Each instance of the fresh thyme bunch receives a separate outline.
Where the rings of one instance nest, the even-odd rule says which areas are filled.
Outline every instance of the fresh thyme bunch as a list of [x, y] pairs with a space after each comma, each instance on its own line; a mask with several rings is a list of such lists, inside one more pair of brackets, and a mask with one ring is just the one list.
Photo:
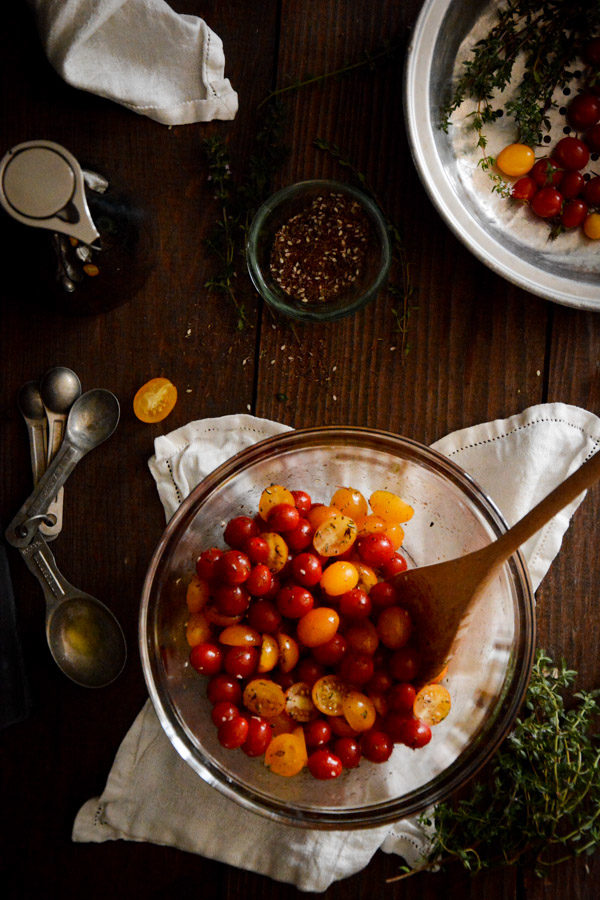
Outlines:
[[[447, 132], [452, 114], [467, 97], [477, 101], [478, 107], [473, 119], [473, 127], [479, 136], [478, 145], [485, 149], [484, 125], [492, 123], [504, 113], [514, 118], [520, 142], [533, 146], [541, 143], [543, 132], [549, 128], [548, 112], [552, 106], [555, 89], [566, 87], [576, 74], [572, 67], [587, 40], [600, 30], [600, 0], [508, 0], [498, 9], [497, 22], [486, 37], [477, 42], [470, 57], [466, 60], [452, 95], [441, 109], [441, 128]], [[510, 84], [515, 62], [520, 56], [524, 61], [524, 74], [513, 98], [503, 108], [495, 105], [494, 97]]]
[[522, 715], [496, 755], [486, 778], [476, 782], [468, 798], [438, 805], [433, 816], [423, 822], [434, 829], [433, 845], [428, 860], [421, 868], [435, 868], [455, 859], [472, 872], [493, 867], [521, 863], [531, 866], [537, 875], [544, 876], [552, 866], [574, 855], [591, 854], [600, 847], [600, 735], [594, 731], [600, 709], [597, 700], [598, 691], [575, 693], [575, 705], [566, 707], [561, 692], [573, 684], [576, 674], [562, 663], [559, 667], [540, 649], [536, 657]]

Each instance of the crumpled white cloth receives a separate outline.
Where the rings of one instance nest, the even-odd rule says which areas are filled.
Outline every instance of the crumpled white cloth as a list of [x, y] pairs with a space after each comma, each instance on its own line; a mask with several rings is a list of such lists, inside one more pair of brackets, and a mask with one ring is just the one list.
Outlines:
[[[333, 882], [363, 869], [378, 849], [402, 856], [410, 866], [416, 865], [426, 851], [429, 837], [415, 818], [373, 829], [325, 832], [282, 826], [245, 810], [203, 782], [179, 756], [164, 733], [148, 700], [120, 747], [102, 796], [88, 801], [78, 813], [73, 830], [73, 840], [100, 842], [112, 839], [144, 841], [176, 847], [296, 885], [300, 890], [322, 892]], [[431, 445], [471, 474], [501, 510], [510, 526], [597, 450], [600, 444], [600, 419], [583, 409], [558, 403], [534, 406], [517, 415], [457, 431]], [[288, 430], [286, 426], [244, 414], [193, 422], [155, 440], [155, 454], [149, 462], [168, 520], [186, 495], [204, 476], [234, 453], [260, 439]], [[561, 546], [562, 538], [583, 494], [521, 548], [536, 589]]]
[[28, 0], [35, 13], [38, 30], [50, 63], [67, 83], [74, 87], [100, 95], [163, 124], [177, 125], [217, 119], [229, 120], [234, 118], [238, 107], [238, 98], [228, 79], [224, 78], [225, 59], [221, 40], [199, 17], [175, 13], [165, 0]]

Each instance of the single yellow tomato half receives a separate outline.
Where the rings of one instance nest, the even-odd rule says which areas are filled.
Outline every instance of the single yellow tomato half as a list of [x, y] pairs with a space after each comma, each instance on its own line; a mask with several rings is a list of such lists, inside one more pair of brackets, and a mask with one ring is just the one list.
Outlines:
[[274, 774], [290, 777], [299, 773], [305, 765], [307, 760], [306, 745], [298, 730], [293, 733], [281, 733], [272, 739], [265, 752], [264, 763]]
[[505, 147], [498, 155], [496, 159], [496, 167], [504, 174], [510, 176], [521, 176], [527, 174], [531, 169], [535, 162], [535, 155], [533, 149], [524, 144], [514, 143]]
[[177, 402], [177, 389], [169, 379], [162, 377], [157, 377], [146, 382], [136, 393], [133, 402], [134, 413], [139, 420], [146, 423], [153, 423], [161, 421], [169, 415]]
[[431, 726], [435, 725], [442, 721], [448, 714], [451, 708], [451, 699], [449, 691], [439, 683], [434, 683], [426, 685], [420, 689], [416, 696], [413, 706], [413, 712], [416, 718]]

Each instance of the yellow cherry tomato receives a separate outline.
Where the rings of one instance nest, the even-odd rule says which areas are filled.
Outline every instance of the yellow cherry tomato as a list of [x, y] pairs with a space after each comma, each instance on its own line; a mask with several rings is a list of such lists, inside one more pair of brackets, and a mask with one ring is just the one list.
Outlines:
[[279, 684], [268, 679], [257, 678], [250, 681], [246, 686], [243, 693], [243, 705], [252, 713], [268, 718], [276, 716], [285, 711], [285, 693]]
[[357, 586], [359, 578], [359, 574], [356, 567], [353, 563], [346, 561], [338, 560], [327, 566], [323, 572], [320, 581], [321, 588], [330, 596], [339, 596], [343, 594]]
[[335, 609], [327, 607], [318, 607], [312, 609], [299, 619], [297, 627], [297, 635], [301, 643], [306, 647], [316, 647], [326, 643], [334, 637], [339, 627], [339, 616]]
[[358, 691], [352, 690], [345, 695], [342, 706], [345, 719], [353, 730], [357, 732], [366, 731], [373, 726], [376, 716], [376, 709], [372, 700], [364, 694]]
[[358, 573], [358, 582], [356, 586], [368, 593], [374, 585], [378, 582], [378, 578], [373, 568], [359, 561], [352, 561]]
[[299, 659], [299, 647], [297, 641], [287, 634], [280, 632], [277, 636], [279, 651], [279, 667], [282, 672], [287, 673], [294, 669]]
[[186, 593], [186, 601], [189, 612], [192, 613], [198, 612], [205, 607], [210, 597], [210, 591], [208, 582], [194, 574], [189, 582]]
[[177, 402], [177, 389], [168, 378], [158, 377], [150, 380], [141, 387], [134, 396], [133, 405], [134, 413], [139, 420], [146, 423], [153, 423], [161, 421], [169, 415]]
[[286, 703], [285, 710], [287, 714], [297, 722], [309, 722], [317, 716], [318, 712], [312, 700], [310, 686], [304, 682], [296, 682], [287, 689], [286, 694]]
[[219, 642], [227, 646], [260, 646], [262, 642], [261, 634], [255, 629], [247, 625], [240, 623], [228, 626], [219, 634]]
[[285, 565], [289, 555], [287, 545], [282, 536], [274, 532], [267, 532], [262, 534], [262, 538], [266, 541], [269, 549], [269, 554], [266, 563], [267, 566], [272, 573], [278, 573]]
[[270, 512], [276, 506], [280, 504], [287, 504], [295, 507], [295, 501], [293, 496], [288, 489], [280, 485], [273, 485], [263, 490], [259, 502], [259, 514], [263, 520], [267, 520]]
[[432, 683], [425, 686], [418, 691], [413, 704], [413, 712], [416, 717], [430, 726], [435, 725], [442, 721], [449, 714], [451, 707], [451, 699], [449, 691], [445, 687], [438, 683]]
[[334, 675], [326, 675], [317, 680], [313, 686], [311, 691], [312, 699], [317, 709], [323, 714], [333, 716], [341, 716], [343, 712], [343, 702], [347, 692], [347, 688], [344, 682], [338, 677]]
[[399, 523], [387, 525], [384, 532], [391, 542], [395, 550], [397, 550], [402, 546], [404, 539], [404, 529]]
[[358, 527], [368, 514], [368, 504], [361, 492], [356, 489], [349, 487], [340, 487], [335, 492], [331, 500], [331, 505], [337, 509], [343, 514], [354, 520]]
[[532, 168], [535, 162], [535, 155], [533, 150], [526, 145], [518, 143], [514, 143], [505, 147], [498, 155], [496, 159], [496, 167], [504, 174], [510, 176], [521, 176], [527, 174]]
[[186, 639], [189, 646], [192, 647], [208, 641], [212, 638], [212, 631], [210, 623], [202, 611], [192, 613], [189, 618], [186, 627]]
[[369, 501], [374, 514], [384, 519], [386, 523], [393, 524], [402, 524], [410, 520], [414, 513], [414, 509], [394, 493], [386, 490], [378, 490], [372, 494]]
[[386, 527], [386, 523], [384, 519], [374, 514], [369, 514], [364, 520], [361, 525], [360, 532], [361, 535], [376, 532], [383, 532]]
[[594, 240], [600, 239], [600, 213], [590, 213], [583, 222], [583, 229], [586, 236], [591, 239]]
[[265, 753], [264, 763], [273, 773], [283, 776], [290, 777], [299, 773], [306, 764], [307, 760], [306, 746], [303, 737], [296, 730], [292, 733], [282, 733], [274, 737], [269, 744]]
[[271, 671], [277, 663], [279, 658], [279, 645], [275, 637], [266, 633], [262, 638], [259, 660], [257, 666], [257, 673], [262, 674]]
[[313, 537], [313, 546], [320, 555], [329, 557], [341, 555], [351, 548], [355, 541], [358, 531], [354, 520], [340, 513], [336, 512], [323, 521], [316, 531]]

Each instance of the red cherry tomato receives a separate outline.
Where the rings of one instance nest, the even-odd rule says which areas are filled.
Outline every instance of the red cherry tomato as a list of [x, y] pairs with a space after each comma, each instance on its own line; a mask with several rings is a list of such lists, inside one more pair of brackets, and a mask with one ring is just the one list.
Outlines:
[[297, 680], [305, 683], [312, 687], [315, 682], [326, 674], [326, 670], [324, 666], [316, 661], [313, 657], [305, 657], [299, 661], [295, 671], [297, 676]]
[[337, 778], [341, 774], [343, 769], [341, 760], [330, 751], [326, 749], [320, 749], [313, 752], [308, 758], [307, 766], [313, 777], [322, 780], [327, 780]]
[[216, 703], [211, 712], [211, 717], [214, 724], [219, 727], [225, 722], [239, 716], [239, 710], [237, 705], [229, 701], [224, 700]]
[[320, 559], [315, 554], [307, 552], [301, 552], [292, 561], [291, 567], [293, 576], [298, 583], [305, 587], [312, 587], [319, 583], [322, 573], [322, 565]]
[[561, 224], [567, 229], [579, 227], [586, 218], [588, 211], [588, 206], [582, 199], [571, 199], [566, 202], [561, 217]]
[[588, 130], [585, 136], [585, 141], [590, 149], [591, 152], [596, 153], [600, 152], [600, 122]]
[[570, 135], [561, 139], [557, 144], [553, 151], [553, 156], [564, 169], [569, 170], [580, 170], [584, 168], [589, 161], [589, 149], [583, 141]]
[[523, 176], [514, 183], [511, 189], [511, 196], [517, 200], [529, 201], [532, 197], [537, 189], [536, 183], [532, 177], [528, 176]]
[[312, 654], [315, 660], [321, 664], [327, 666], [335, 666], [340, 663], [347, 651], [348, 644], [344, 636], [338, 632], [330, 640], [325, 643], [315, 647], [312, 650]]
[[395, 575], [407, 570], [407, 562], [404, 556], [397, 552], [392, 557], [381, 566], [381, 574], [384, 579], [390, 579]]
[[251, 537], [247, 540], [243, 549], [253, 564], [264, 563], [268, 561], [270, 553], [269, 544], [261, 535]]
[[310, 749], [314, 749], [325, 746], [331, 740], [332, 732], [331, 725], [323, 718], [317, 718], [307, 723], [304, 727], [304, 735], [307, 747]]
[[223, 650], [216, 644], [204, 642], [193, 647], [190, 653], [190, 663], [200, 674], [207, 675], [214, 675], [221, 671], [223, 664]]
[[549, 186], [547, 187], [542, 187], [533, 197], [531, 201], [531, 209], [539, 218], [554, 218], [560, 214], [563, 203], [563, 197], [558, 190]]
[[246, 580], [250, 573], [251, 569], [251, 564], [247, 555], [241, 551], [233, 549], [225, 552], [221, 558], [217, 561], [216, 568], [216, 574], [225, 583], [231, 585], [240, 585]]
[[247, 516], [237, 516], [230, 520], [225, 527], [224, 535], [224, 539], [231, 548], [240, 550], [244, 550], [244, 546], [249, 538], [260, 535], [259, 529], [257, 523], [251, 518]]
[[398, 600], [398, 595], [394, 586], [390, 582], [382, 581], [374, 585], [369, 592], [369, 596], [374, 610], [380, 610], [395, 605]]
[[566, 172], [560, 186], [560, 192], [565, 199], [572, 199], [579, 196], [584, 188], [585, 182], [584, 178], [581, 172], [577, 171]]
[[272, 601], [264, 598], [255, 601], [250, 605], [247, 616], [248, 624], [261, 633], [273, 634], [277, 632], [281, 624], [282, 618], [281, 614]]
[[223, 723], [218, 730], [218, 740], [226, 749], [234, 749], [242, 746], [246, 740], [248, 735], [249, 725], [248, 719], [240, 715]]
[[339, 666], [339, 673], [341, 678], [345, 681], [353, 685], [359, 686], [366, 685], [370, 680], [374, 673], [374, 664], [372, 656], [365, 653], [348, 653], [344, 657]]
[[305, 550], [311, 545], [314, 532], [314, 530], [306, 518], [300, 518], [297, 527], [292, 530], [285, 533], [285, 539], [289, 549], [295, 553]]
[[291, 493], [294, 499], [295, 505], [299, 512], [303, 516], [309, 511], [312, 505], [312, 501], [310, 495], [304, 491], [300, 490], [292, 490]]
[[199, 577], [210, 581], [215, 579], [216, 575], [216, 566], [219, 559], [223, 556], [224, 552], [221, 548], [212, 547], [203, 551], [198, 558], [196, 562], [196, 572]]
[[570, 123], [576, 130], [580, 131], [590, 127], [597, 123], [600, 119], [600, 99], [593, 94], [588, 92], [583, 92], [576, 95], [569, 104], [567, 110], [567, 118]]
[[394, 743], [403, 743], [406, 732], [406, 722], [414, 718], [412, 710], [400, 709], [390, 709], [384, 718], [383, 727]]
[[314, 599], [312, 594], [305, 588], [298, 585], [289, 584], [281, 588], [277, 595], [276, 601], [278, 610], [284, 617], [288, 618], [299, 619], [311, 610], [314, 605]]
[[400, 742], [413, 749], [417, 749], [426, 745], [431, 739], [431, 729], [427, 724], [415, 718], [406, 718], [400, 730], [399, 742]]
[[210, 680], [207, 687], [207, 696], [212, 705], [222, 701], [227, 701], [239, 706], [242, 699], [242, 691], [241, 686], [238, 680], [232, 676], [225, 673], [220, 673], [213, 676]]
[[537, 161], [533, 167], [529, 175], [536, 184], [541, 187], [548, 186], [558, 187], [560, 184], [564, 174], [562, 168], [559, 168], [555, 160], [545, 158]]
[[393, 557], [395, 550], [394, 546], [389, 538], [383, 532], [372, 532], [361, 537], [358, 542], [358, 553], [362, 561], [371, 566], [380, 566]]
[[267, 517], [267, 521], [270, 529], [276, 532], [281, 533], [292, 531], [298, 526], [300, 519], [300, 514], [297, 508], [291, 504], [281, 503], [272, 507]]
[[262, 717], [256, 716], [251, 716], [248, 720], [248, 729], [245, 741], [242, 743], [241, 748], [246, 755], [253, 757], [261, 756], [266, 750], [272, 738], [272, 730], [268, 721]]
[[240, 585], [222, 584], [215, 590], [215, 600], [218, 611], [225, 616], [235, 616], [242, 615], [248, 607], [250, 598], [248, 592]]
[[371, 601], [367, 592], [357, 587], [350, 590], [340, 596], [339, 601], [339, 609], [342, 616], [353, 620], [365, 618], [370, 614], [372, 607]]
[[270, 570], [267, 565], [263, 563], [259, 563], [252, 568], [249, 576], [244, 585], [245, 589], [254, 597], [261, 597], [267, 594], [273, 586], [274, 578]]
[[419, 666], [419, 659], [417, 651], [413, 647], [407, 646], [395, 651], [391, 656], [389, 662], [389, 669], [390, 673], [395, 680], [403, 682], [412, 681], [417, 677]]
[[226, 673], [237, 677], [246, 678], [254, 673], [259, 659], [259, 651], [256, 647], [232, 646], [227, 649], [224, 655], [223, 663]]
[[390, 736], [386, 732], [377, 730], [370, 730], [363, 735], [361, 739], [361, 745], [362, 755], [367, 759], [373, 762], [382, 763], [388, 760], [392, 753], [393, 749], [393, 742]]
[[362, 755], [360, 743], [353, 737], [339, 737], [333, 744], [332, 748], [334, 753], [340, 760], [344, 769], [354, 768], [358, 766]]
[[591, 206], [600, 206], [600, 176], [597, 176], [590, 179], [585, 185], [583, 192], [583, 199]]
[[392, 686], [386, 694], [386, 698], [388, 705], [389, 711], [408, 712], [412, 711], [414, 702], [416, 695], [416, 690], [414, 686], [407, 682], [401, 682]]

